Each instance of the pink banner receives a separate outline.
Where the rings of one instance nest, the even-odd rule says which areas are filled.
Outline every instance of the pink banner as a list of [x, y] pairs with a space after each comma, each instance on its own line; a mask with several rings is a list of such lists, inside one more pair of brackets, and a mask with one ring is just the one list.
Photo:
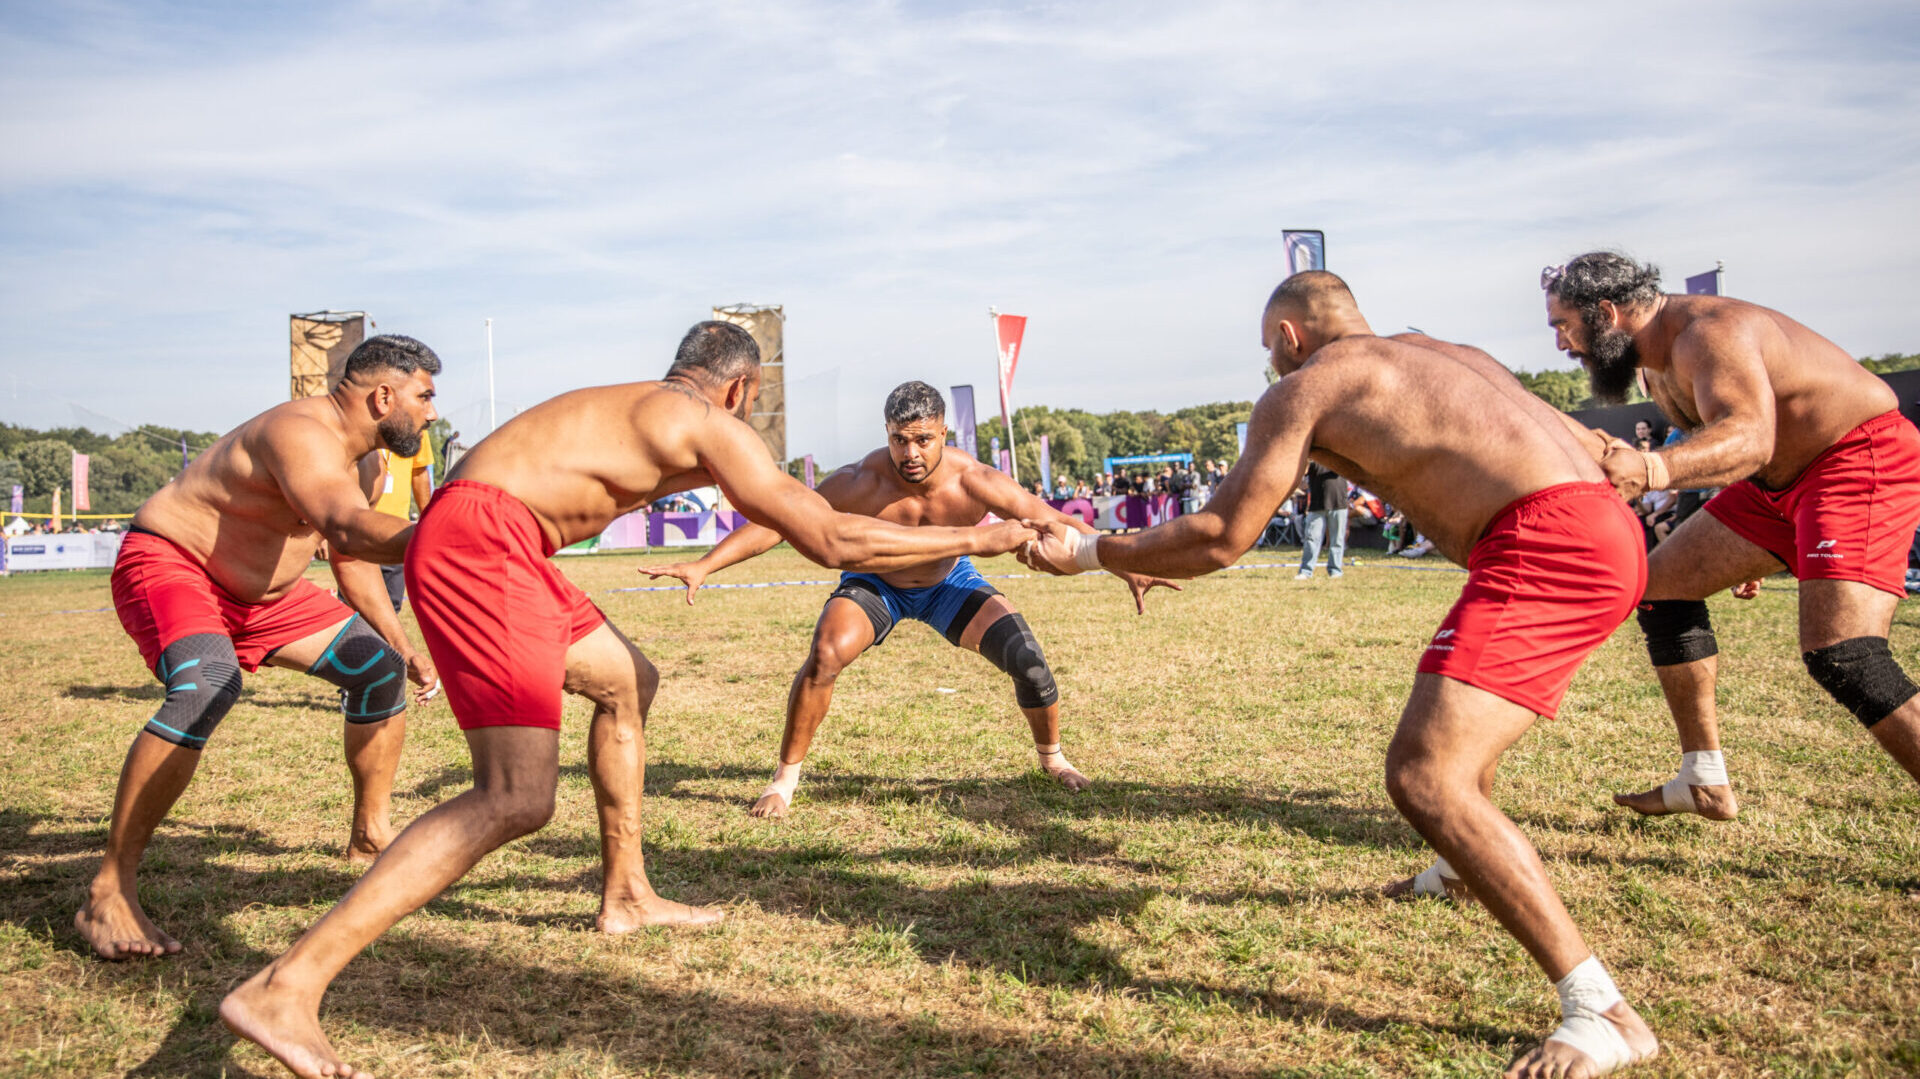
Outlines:
[[72, 456], [72, 472], [73, 512], [80, 513], [90, 512], [89, 478], [90, 466], [90, 459], [88, 455], [75, 452]]
[[816, 488], [816, 468], [814, 456], [809, 454], [804, 457], [804, 479], [806, 486], [810, 489]]
[[1025, 316], [1005, 315], [995, 315], [995, 324], [999, 356], [999, 378], [1000, 400], [1003, 423], [1010, 424], [1010, 394], [1027, 320]]

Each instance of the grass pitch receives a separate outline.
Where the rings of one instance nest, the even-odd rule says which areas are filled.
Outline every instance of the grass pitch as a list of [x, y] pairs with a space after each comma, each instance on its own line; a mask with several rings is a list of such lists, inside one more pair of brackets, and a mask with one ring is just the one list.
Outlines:
[[[1063, 688], [1065, 750], [1095, 785], [1076, 797], [1042, 777], [1003, 675], [912, 623], [843, 675], [789, 820], [753, 821], [743, 812], [771, 775], [786, 690], [828, 586], [705, 591], [690, 609], [676, 592], [629, 592], [643, 557], [606, 555], [562, 563], [664, 673], [649, 730], [647, 841], [652, 881], [668, 897], [729, 908], [719, 929], [606, 938], [592, 931], [600, 875], [581, 701], [568, 705], [558, 814], [546, 830], [506, 847], [352, 963], [327, 997], [321, 1020], [347, 1059], [379, 1076], [1139, 1075], [1175, 1077], [1489, 1075], [1558, 1021], [1552, 988], [1481, 909], [1378, 899], [1377, 886], [1423, 868], [1431, 857], [1385, 798], [1381, 763], [1419, 652], [1464, 579], [1436, 564], [1367, 559], [1340, 581], [1295, 582], [1292, 567], [1222, 573], [1155, 596], [1142, 619], [1112, 578], [995, 580], [1034, 624]], [[1743, 815], [1732, 823], [1637, 818], [1607, 798], [1671, 776], [1678, 746], [1631, 624], [1579, 674], [1558, 722], [1539, 724], [1505, 759], [1495, 798], [1539, 847], [1579, 926], [1666, 1046], [1648, 1076], [1920, 1074], [1920, 796], [1911, 782], [1804, 674], [1795, 649], [1792, 582], [1777, 577], [1755, 602], [1713, 601], [1722, 647], [1722, 722]], [[96, 865], [122, 755], [161, 695], [111, 611], [104, 573], [0, 579], [0, 1074], [46, 1076], [284, 1074], [269, 1057], [230, 1038], [214, 1017], [218, 1000], [333, 905], [355, 877], [341, 859], [350, 802], [331, 687], [281, 669], [254, 674], [147, 857], [141, 890], [147, 911], [187, 946], [173, 959], [107, 964], [84, 952], [70, 920]], [[395, 797], [402, 825], [469, 782], [464, 745], [442, 701], [413, 712]], [[831, 578], [784, 548], [717, 577], [715, 583]], [[1895, 652], [1913, 668], [1916, 608], [1900, 611]], [[981, 563], [989, 576], [1026, 572], [1005, 558]]]

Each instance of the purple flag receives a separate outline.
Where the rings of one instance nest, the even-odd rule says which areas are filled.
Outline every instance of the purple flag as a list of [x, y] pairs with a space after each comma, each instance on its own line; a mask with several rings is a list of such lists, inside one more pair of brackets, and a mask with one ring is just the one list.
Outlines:
[[804, 456], [804, 470], [806, 486], [810, 489], [816, 488], [816, 478], [815, 461], [813, 455], [809, 454]]
[[1716, 266], [1715, 270], [1685, 278], [1686, 294], [1691, 295], [1722, 295], [1721, 284], [1722, 267]]
[[1309, 270], [1322, 270], [1326, 269], [1324, 232], [1319, 230], [1283, 230], [1282, 237], [1289, 275]]
[[1009, 476], [1013, 475], [1012, 450], [997, 450], [998, 464], [998, 468]]
[[977, 431], [973, 390], [972, 385], [960, 385], [949, 388], [952, 398], [952, 423], [958, 447], [978, 460]]
[[22, 485], [13, 485], [11, 495], [11, 512], [15, 514], [19, 514], [23, 512], [24, 489]]
[[1050, 441], [1048, 435], [1042, 434], [1039, 440], [1039, 466], [1042, 490], [1050, 495], [1053, 485], [1050, 456]]
[[185, 471], [190, 462], [188, 452], [187, 441], [183, 433], [180, 440], [180, 446], [182, 457], [182, 470]]

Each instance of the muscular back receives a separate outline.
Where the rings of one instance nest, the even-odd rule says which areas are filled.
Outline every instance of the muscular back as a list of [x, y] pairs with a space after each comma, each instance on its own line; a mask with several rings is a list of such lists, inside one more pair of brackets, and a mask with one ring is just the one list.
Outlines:
[[[369, 497], [380, 474], [374, 455], [357, 458], [346, 446], [334, 407], [326, 397], [312, 397], [279, 405], [234, 429], [193, 460], [181, 475], [147, 500], [135, 514], [132, 524], [165, 537], [195, 557], [219, 586], [241, 602], [261, 602], [279, 598], [299, 580], [318, 551], [317, 530], [291, 504], [274, 467], [339, 471]], [[321, 447], [338, 446], [338, 453], [280, 463], [266, 440], [293, 427], [311, 428]]]
[[1408, 334], [1402, 338], [1346, 337], [1325, 346], [1271, 392], [1284, 395], [1280, 406], [1311, 424], [1311, 457], [1368, 488], [1398, 507], [1447, 557], [1461, 563], [1493, 517], [1514, 500], [1557, 483], [1604, 481], [1598, 466], [1556, 411], [1525, 390], [1510, 373], [1482, 351]]
[[[907, 527], [928, 526], [968, 527], [978, 523], [998, 506], [1004, 507], [1006, 491], [994, 490], [1001, 483], [1017, 492], [1017, 487], [1003, 474], [981, 463], [955, 447], [947, 446], [938, 465], [921, 484], [909, 483], [899, 477], [885, 448], [872, 451], [856, 465], [836, 472], [820, 485], [818, 492], [837, 511], [866, 515]], [[890, 583], [903, 588], [925, 587], [939, 582], [951, 571], [956, 559], [948, 558], [880, 575]]]
[[[1668, 296], [1657, 318], [1664, 346], [1642, 350], [1649, 394], [1671, 420], [1693, 431], [1720, 421], [1751, 427], [1759, 446], [1752, 456], [1765, 458], [1752, 475], [1762, 484], [1777, 489], [1788, 485], [1823, 451], [1860, 423], [1897, 407], [1897, 397], [1885, 383], [1833, 343], [1779, 312], [1728, 297]], [[1669, 452], [1683, 461], [1684, 447]], [[1675, 460], [1676, 478], [1686, 467]]]
[[600, 534], [614, 518], [665, 495], [724, 480], [709, 477], [700, 460], [695, 435], [701, 424], [717, 423], [746, 424], [710, 403], [665, 382], [643, 382], [582, 389], [560, 395], [516, 416], [463, 457], [449, 475], [449, 480], [469, 480], [500, 488], [524, 503], [539, 521], [549, 542], [557, 549]]

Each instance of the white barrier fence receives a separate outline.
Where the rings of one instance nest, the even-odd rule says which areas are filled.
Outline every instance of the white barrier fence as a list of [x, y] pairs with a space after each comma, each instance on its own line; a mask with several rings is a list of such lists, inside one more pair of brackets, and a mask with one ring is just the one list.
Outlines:
[[90, 533], [30, 534], [6, 538], [0, 549], [0, 571], [5, 573], [68, 569], [111, 568], [115, 562], [123, 534], [115, 532]]

